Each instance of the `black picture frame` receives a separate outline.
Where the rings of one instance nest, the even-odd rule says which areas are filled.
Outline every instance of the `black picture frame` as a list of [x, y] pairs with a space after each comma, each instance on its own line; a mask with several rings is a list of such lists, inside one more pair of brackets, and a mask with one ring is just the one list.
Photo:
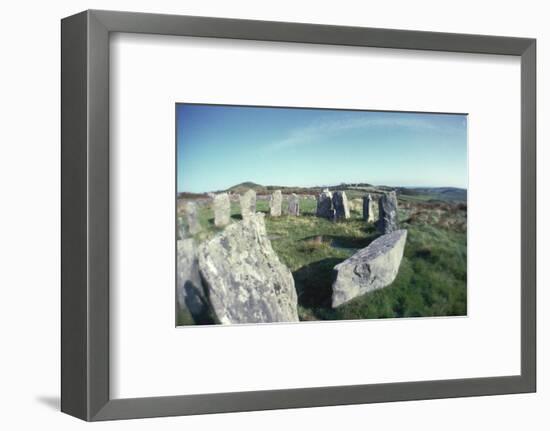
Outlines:
[[[91, 10], [61, 20], [62, 178], [62, 202], [61, 369], [61, 411], [88, 421], [290, 408], [534, 392], [536, 388], [536, 39], [290, 23]], [[521, 374], [510, 376], [293, 389], [124, 399], [110, 399], [109, 392], [109, 34], [121, 32], [269, 41], [509, 55], [521, 58]]]

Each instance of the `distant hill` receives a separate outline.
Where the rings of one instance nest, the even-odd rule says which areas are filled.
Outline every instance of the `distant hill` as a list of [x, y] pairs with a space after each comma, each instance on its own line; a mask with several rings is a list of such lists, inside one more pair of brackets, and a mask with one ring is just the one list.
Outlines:
[[209, 196], [205, 193], [200, 193], [182, 192], [178, 192], [177, 196], [179, 200], [180, 199], [204, 199], [208, 197]]
[[252, 182], [245, 182], [238, 184], [231, 187], [225, 191], [230, 192], [238, 194], [244, 193], [250, 189], [254, 190], [257, 193], [265, 193], [267, 192], [267, 188], [259, 184]]
[[265, 186], [249, 181], [232, 186], [226, 190], [222, 190], [215, 192], [229, 192], [235, 194], [242, 194], [251, 189], [257, 193], [263, 195], [272, 193], [275, 190], [282, 190], [284, 194], [296, 193], [299, 194], [318, 194], [326, 187], [333, 191], [338, 190], [345, 190], [354, 193], [379, 193], [391, 190], [397, 190], [398, 194], [404, 196], [409, 196], [411, 199], [428, 201], [429, 200], [448, 201], [467, 202], [467, 189], [452, 187], [391, 187], [382, 185], [374, 186], [368, 183], [355, 183], [349, 184], [343, 183], [331, 186], [299, 187], [295, 187], [271, 185]]
[[429, 196], [432, 200], [451, 201], [458, 201], [467, 202], [467, 190], [465, 189], [453, 187], [419, 187], [417, 188], [398, 188], [398, 192], [404, 195], [420, 195]]
[[248, 181], [233, 186], [223, 191], [230, 192], [234, 194], [242, 194], [251, 189], [255, 191], [258, 194], [269, 194], [276, 190], [281, 190], [285, 194], [297, 193], [298, 194], [304, 194], [319, 193], [322, 189], [319, 187], [295, 187], [287, 186], [271, 185], [265, 186], [252, 182]]

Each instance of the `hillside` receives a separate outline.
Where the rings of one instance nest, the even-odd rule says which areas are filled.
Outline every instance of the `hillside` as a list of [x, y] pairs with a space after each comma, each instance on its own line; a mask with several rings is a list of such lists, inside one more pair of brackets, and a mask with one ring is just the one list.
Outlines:
[[398, 192], [402, 195], [425, 197], [423, 200], [457, 201], [462, 202], [467, 202], [467, 190], [465, 189], [453, 187], [419, 187], [415, 188], [398, 188]]
[[259, 184], [252, 182], [245, 182], [238, 184], [231, 187], [225, 190], [226, 192], [230, 192], [238, 194], [242, 194], [251, 189], [255, 191], [256, 193], [260, 194], [267, 193], [267, 188]]
[[265, 186], [249, 181], [232, 186], [224, 191], [236, 194], [242, 194], [250, 189], [254, 190], [257, 194], [269, 194], [273, 191], [278, 189], [282, 190], [284, 194], [296, 193], [297, 194], [319, 194], [324, 188], [328, 188], [333, 191], [338, 190], [344, 190], [349, 194], [348, 198], [360, 197], [361, 193], [380, 193], [384, 191], [396, 190], [401, 199], [419, 201], [467, 202], [467, 189], [452, 187], [392, 187], [381, 185], [376, 186], [366, 183], [348, 184], [344, 183], [336, 185], [332, 185], [308, 187], [295, 187], [271, 185]]

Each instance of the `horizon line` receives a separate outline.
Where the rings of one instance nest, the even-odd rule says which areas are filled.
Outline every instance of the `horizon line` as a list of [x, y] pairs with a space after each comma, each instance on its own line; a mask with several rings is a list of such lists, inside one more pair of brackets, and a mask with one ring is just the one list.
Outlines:
[[[468, 191], [468, 187], [451, 186], [447, 185], [429, 186], [424, 185], [406, 186], [395, 186], [383, 184], [378, 184], [362, 183], [365, 184], [369, 184], [369, 187], [382, 187], [412, 189], [431, 189], [450, 188]], [[265, 185], [254, 183], [257, 186], [265, 188], [273, 187], [288, 188], [301, 188], [305, 189], [320, 188], [335, 188], [343, 186], [350, 186], [354, 184], [363, 184], [361, 183], [343, 183], [335, 185], [325, 185], [303, 186], [298, 186], [294, 185], [290, 186], [286, 185]], [[177, 190], [176, 193], [180, 193], [203, 194], [215, 192], [226, 191], [234, 187], [240, 186], [244, 183], [239, 183], [224, 189], [209, 190], [203, 191], [193, 191]]]

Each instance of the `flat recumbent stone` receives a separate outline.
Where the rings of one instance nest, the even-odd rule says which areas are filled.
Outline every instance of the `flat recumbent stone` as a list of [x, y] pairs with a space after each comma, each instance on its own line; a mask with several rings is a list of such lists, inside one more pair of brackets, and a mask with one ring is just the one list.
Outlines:
[[357, 297], [369, 292], [386, 287], [393, 282], [397, 275], [403, 255], [407, 234], [407, 230], [398, 230], [391, 233], [383, 235], [375, 240], [368, 246], [334, 267], [336, 275], [332, 288], [332, 308], [337, 307]]

